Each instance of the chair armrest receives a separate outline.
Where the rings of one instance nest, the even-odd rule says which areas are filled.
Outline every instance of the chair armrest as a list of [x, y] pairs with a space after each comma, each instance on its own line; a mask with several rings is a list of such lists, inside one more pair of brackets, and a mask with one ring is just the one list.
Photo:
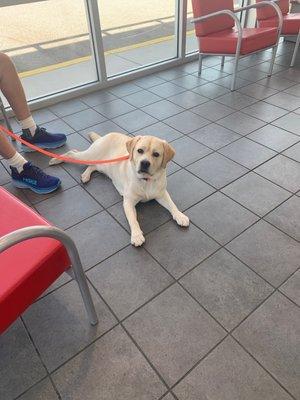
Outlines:
[[238, 8], [234, 10], [234, 13], [237, 13], [253, 9], [264, 7], [273, 7], [275, 10], [278, 16], [279, 21], [278, 25], [278, 29], [281, 33], [281, 31], [283, 23], [283, 18], [282, 13], [280, 8], [276, 3], [280, 0], [272, 0], [268, 1], [262, 1], [258, 3], [242, 7]]

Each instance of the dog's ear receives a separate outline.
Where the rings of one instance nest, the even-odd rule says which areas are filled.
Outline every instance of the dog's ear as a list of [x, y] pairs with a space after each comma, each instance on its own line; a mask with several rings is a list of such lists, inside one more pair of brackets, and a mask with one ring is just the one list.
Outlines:
[[129, 159], [132, 160], [133, 156], [133, 152], [135, 147], [137, 143], [141, 138], [141, 136], [137, 136], [131, 139], [126, 142], [126, 147], [129, 154]]
[[175, 153], [175, 151], [171, 145], [165, 141], [164, 142], [164, 153], [163, 157], [162, 166], [164, 168], [166, 168], [167, 163], [174, 157]]

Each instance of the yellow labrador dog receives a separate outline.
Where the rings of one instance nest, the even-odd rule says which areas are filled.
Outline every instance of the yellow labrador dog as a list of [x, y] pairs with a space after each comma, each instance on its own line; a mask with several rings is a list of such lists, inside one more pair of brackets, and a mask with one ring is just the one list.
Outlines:
[[[173, 158], [175, 151], [167, 142], [152, 136], [139, 136], [132, 138], [120, 133], [110, 133], [102, 137], [92, 131], [89, 135], [93, 143], [86, 151], [79, 151], [73, 150], [66, 153], [65, 156], [81, 160], [86, 160], [109, 159], [118, 157], [129, 153], [129, 159], [118, 163], [104, 164], [94, 165], [88, 166], [81, 176], [81, 180], [85, 183], [89, 181], [93, 171], [98, 171], [108, 176], [112, 181], [117, 190], [123, 197], [123, 203], [124, 209], [131, 231], [131, 243], [135, 246], [141, 246], [145, 241], [142, 231], [137, 220], [136, 204], [154, 199], [169, 211], [176, 222], [181, 226], [189, 226], [189, 218], [179, 211], [167, 191], [166, 168], [167, 163]], [[53, 158], [49, 164], [52, 165], [61, 163], [63, 161]]]

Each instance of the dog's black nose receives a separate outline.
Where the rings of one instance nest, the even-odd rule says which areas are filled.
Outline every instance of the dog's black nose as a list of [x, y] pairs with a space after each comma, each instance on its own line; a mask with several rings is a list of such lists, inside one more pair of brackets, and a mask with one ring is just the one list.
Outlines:
[[147, 160], [142, 160], [140, 166], [141, 164], [141, 170], [147, 171], [150, 166], [150, 162]]

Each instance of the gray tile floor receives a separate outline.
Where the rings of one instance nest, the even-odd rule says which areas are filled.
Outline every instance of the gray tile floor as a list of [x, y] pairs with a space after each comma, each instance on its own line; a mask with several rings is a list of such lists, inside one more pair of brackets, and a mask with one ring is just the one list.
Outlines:
[[[196, 75], [197, 65], [192, 63], [73, 100], [33, 113], [39, 123], [53, 130], [61, 130], [68, 134], [68, 148], [84, 149], [88, 146], [87, 133], [92, 129], [104, 134], [114, 130], [131, 134], [149, 133], [170, 140], [178, 153], [169, 167], [169, 190], [180, 208], [191, 217], [191, 226], [185, 231], [175, 225], [167, 212], [154, 202], [138, 206], [138, 216], [146, 236], [145, 248], [135, 249], [129, 243], [129, 229], [121, 206], [121, 198], [108, 179], [98, 174], [85, 186], [79, 182], [81, 168], [71, 165], [57, 166], [46, 170], [61, 177], [63, 184], [57, 193], [43, 197], [27, 191], [18, 191], [11, 186], [6, 161], [0, 162], [0, 183], [51, 221], [68, 232], [77, 243], [92, 291], [100, 321], [96, 328], [88, 324], [76, 284], [65, 274], [0, 338], [0, 400], [101, 400], [203, 400], [277, 400], [300, 399], [299, 295], [300, 237], [300, 96], [300, 57], [294, 70], [286, 69], [291, 56], [291, 45], [281, 45], [275, 67], [275, 75], [269, 80], [265, 76], [269, 51], [243, 60], [240, 65], [239, 90], [231, 94], [228, 89], [233, 64], [228, 61], [220, 74], [220, 59], [213, 57], [204, 60], [205, 67], [201, 80]], [[47, 159], [31, 153], [29, 159], [46, 169]]]

